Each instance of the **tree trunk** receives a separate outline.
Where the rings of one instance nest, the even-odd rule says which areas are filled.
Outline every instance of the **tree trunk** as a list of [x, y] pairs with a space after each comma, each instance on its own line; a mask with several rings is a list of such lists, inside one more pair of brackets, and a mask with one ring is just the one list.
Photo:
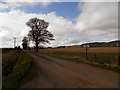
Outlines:
[[36, 42], [36, 52], [38, 52], [38, 42]]

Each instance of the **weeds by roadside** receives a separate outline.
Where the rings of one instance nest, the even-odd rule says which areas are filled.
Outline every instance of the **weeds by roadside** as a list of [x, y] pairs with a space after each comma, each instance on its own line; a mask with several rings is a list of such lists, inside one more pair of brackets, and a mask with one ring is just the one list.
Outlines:
[[11, 73], [12, 70], [14, 66], [18, 59], [19, 53], [19, 51], [15, 50], [11, 50], [11, 51], [3, 53], [2, 54], [2, 76], [3, 80], [9, 73]]
[[18, 88], [20, 84], [20, 83], [24, 77], [28, 72], [32, 64], [32, 57], [30, 56], [26, 53], [22, 51], [21, 50], [20, 56], [19, 54], [18, 60], [15, 65], [12, 71], [3, 81], [3, 89], [10, 88]]

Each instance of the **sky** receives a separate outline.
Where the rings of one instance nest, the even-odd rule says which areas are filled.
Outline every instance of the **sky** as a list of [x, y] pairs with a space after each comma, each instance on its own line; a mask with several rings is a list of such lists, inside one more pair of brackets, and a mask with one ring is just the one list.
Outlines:
[[0, 1], [0, 38], [1, 44], [0, 42], [0, 47], [13, 47], [13, 37], [16, 37], [17, 44], [15, 45], [20, 45], [21, 47], [23, 37], [27, 36], [27, 35], [30, 30], [30, 28], [26, 26], [26, 22], [31, 18], [38, 17], [36, 18], [43, 19], [50, 23], [48, 30], [49, 31], [54, 35], [55, 40], [50, 42], [52, 43], [50, 44], [45, 44], [45, 46], [50, 46], [54, 47], [66, 45], [77, 45], [88, 42], [106, 42], [116, 40], [118, 40], [118, 3], [116, 2], [67, 2], [59, 2], [61, 1], [55, 2], [50, 2], [52, 1], [46, 2], [8, 2], [7, 0], [4, 0]]

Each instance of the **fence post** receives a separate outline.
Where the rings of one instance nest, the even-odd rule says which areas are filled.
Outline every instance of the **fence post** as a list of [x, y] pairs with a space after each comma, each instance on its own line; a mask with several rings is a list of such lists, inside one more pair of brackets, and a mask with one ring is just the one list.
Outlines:
[[86, 46], [86, 60], [88, 60], [88, 50]]

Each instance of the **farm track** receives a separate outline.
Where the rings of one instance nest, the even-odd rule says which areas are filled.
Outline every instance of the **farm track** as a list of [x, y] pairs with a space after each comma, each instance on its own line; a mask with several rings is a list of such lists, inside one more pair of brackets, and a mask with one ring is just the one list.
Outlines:
[[26, 52], [34, 58], [34, 60], [37, 64], [38, 70], [34, 77], [30, 80], [21, 86], [21, 88], [117, 88], [118, 86], [118, 74], [119, 73], [108, 70], [103, 69], [89, 65], [85, 64], [78, 63], [70, 61], [68, 61], [56, 58], [49, 56], [36, 53], [32, 52]]

